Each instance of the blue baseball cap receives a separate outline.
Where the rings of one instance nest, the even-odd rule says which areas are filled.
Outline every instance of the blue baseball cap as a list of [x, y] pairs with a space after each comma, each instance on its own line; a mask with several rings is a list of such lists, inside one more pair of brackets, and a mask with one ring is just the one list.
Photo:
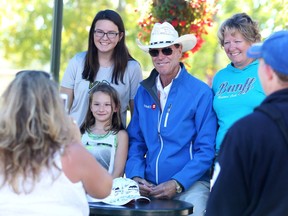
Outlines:
[[263, 58], [266, 64], [270, 65], [275, 71], [283, 74], [288, 75], [288, 57], [287, 53], [288, 49], [288, 31], [284, 30], [273, 33], [270, 37], [269, 37], [262, 43], [253, 44], [248, 50], [246, 55], [250, 58]]

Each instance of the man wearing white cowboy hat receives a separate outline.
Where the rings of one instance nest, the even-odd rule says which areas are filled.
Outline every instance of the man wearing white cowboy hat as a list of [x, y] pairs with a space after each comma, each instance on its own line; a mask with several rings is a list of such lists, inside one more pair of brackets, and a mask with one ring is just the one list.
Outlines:
[[139, 184], [141, 195], [164, 199], [177, 199], [189, 202], [195, 206], [193, 215], [203, 215], [209, 193], [209, 171], [214, 155], [214, 146], [217, 126], [216, 117], [212, 107], [213, 94], [208, 85], [189, 74], [180, 59], [183, 52], [190, 50], [196, 45], [196, 39], [194, 35], [190, 34], [179, 37], [177, 32], [170, 23], [154, 24], [149, 45], [144, 45], [137, 41], [138, 45], [141, 49], [150, 54], [155, 67], [148, 78], [141, 83], [135, 98], [135, 109], [128, 128], [130, 143], [128, 158], [126, 165], [126, 176], [135, 180]]

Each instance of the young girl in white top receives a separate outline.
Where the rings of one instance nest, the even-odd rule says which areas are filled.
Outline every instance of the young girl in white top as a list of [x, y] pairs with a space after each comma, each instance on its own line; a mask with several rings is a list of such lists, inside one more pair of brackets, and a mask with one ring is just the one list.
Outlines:
[[89, 106], [84, 123], [82, 124], [80, 129], [82, 134], [82, 143], [104, 168], [111, 174], [113, 178], [122, 177], [124, 173], [124, 170], [127, 157], [128, 145], [128, 135], [122, 124], [120, 112], [121, 107], [117, 91], [107, 82], [96, 82], [89, 92]]

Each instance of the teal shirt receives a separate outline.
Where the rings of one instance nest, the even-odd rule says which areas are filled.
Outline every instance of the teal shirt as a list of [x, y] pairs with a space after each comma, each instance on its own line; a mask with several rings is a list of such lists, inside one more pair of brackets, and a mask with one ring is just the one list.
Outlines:
[[230, 64], [225, 68], [217, 72], [213, 80], [212, 88], [214, 93], [213, 107], [216, 113], [218, 120], [218, 129], [216, 139], [216, 152], [218, 152], [225, 135], [228, 130], [236, 121], [245, 116], [253, 112], [253, 109], [261, 103], [266, 96], [262, 88], [260, 81], [258, 77], [258, 66], [259, 62], [258, 63], [258, 59], [242, 69], [238, 69], [234, 67]]

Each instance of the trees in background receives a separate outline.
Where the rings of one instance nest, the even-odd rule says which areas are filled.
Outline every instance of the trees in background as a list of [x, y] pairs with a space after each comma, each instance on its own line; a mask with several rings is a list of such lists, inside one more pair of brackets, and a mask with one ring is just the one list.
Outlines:
[[261, 30], [262, 38], [263, 40], [268, 36], [274, 31], [282, 29], [288, 29], [288, 16], [286, 12], [288, 8], [288, 0], [245, 0], [241, 1], [227, 0], [218, 0], [217, 6], [217, 13], [214, 17], [213, 26], [209, 30], [208, 34], [203, 37], [205, 42], [201, 48], [187, 63], [187, 64], [191, 65], [193, 73], [200, 78], [208, 82], [210, 82], [214, 74], [221, 68], [225, 66], [229, 63], [229, 59], [226, 56], [224, 50], [219, 46], [217, 36], [217, 31], [220, 25], [223, 21], [231, 16], [236, 13], [245, 12], [258, 22]]
[[[14, 67], [39, 69], [48, 68], [50, 63], [53, 15], [54, 0], [2, 0], [0, 3], [0, 48], [4, 58], [9, 60]], [[88, 37], [89, 28], [96, 13], [100, 10], [108, 8], [116, 10], [120, 13], [124, 21], [127, 32], [127, 44], [131, 53], [140, 63], [144, 70], [151, 70], [152, 64], [149, 55], [144, 53], [136, 45], [135, 40], [139, 32], [144, 30], [137, 24], [146, 1], [144, 0], [121, 0], [117, 1], [103, 0], [91, 1], [93, 0], [64, 0], [63, 23], [61, 53], [60, 75], [64, 72], [69, 60], [76, 53], [87, 49]], [[217, 12], [213, 18], [213, 25], [207, 29], [207, 34], [203, 36], [204, 43], [200, 49], [185, 61], [188, 66], [190, 72], [203, 80], [208, 82], [216, 71], [226, 65], [228, 62], [223, 50], [219, 47], [216, 35], [219, 25], [225, 19], [238, 12], [245, 12], [255, 19], [259, 22], [263, 38], [267, 37], [273, 30], [283, 29], [288, 27], [288, 16], [285, 14], [288, 9], [288, 0], [245, 0], [236, 2], [232, 0], [217, 0]], [[205, 2], [210, 0], [201, 0]]]
[[[23, 68], [36, 68], [49, 70], [51, 50], [54, 0], [45, 0], [41, 1], [37, 0], [5, 0], [0, 2], [1, 23], [0, 34], [0, 47], [3, 53], [4, 58], [8, 59], [14, 67]], [[64, 0], [62, 39], [61, 48], [61, 67], [60, 74], [65, 69], [70, 58], [77, 52], [85, 50], [88, 45], [88, 35], [90, 26], [97, 11], [108, 8], [113, 8], [117, 7], [108, 0], [99, 0], [95, 1], [87, 0]]]

